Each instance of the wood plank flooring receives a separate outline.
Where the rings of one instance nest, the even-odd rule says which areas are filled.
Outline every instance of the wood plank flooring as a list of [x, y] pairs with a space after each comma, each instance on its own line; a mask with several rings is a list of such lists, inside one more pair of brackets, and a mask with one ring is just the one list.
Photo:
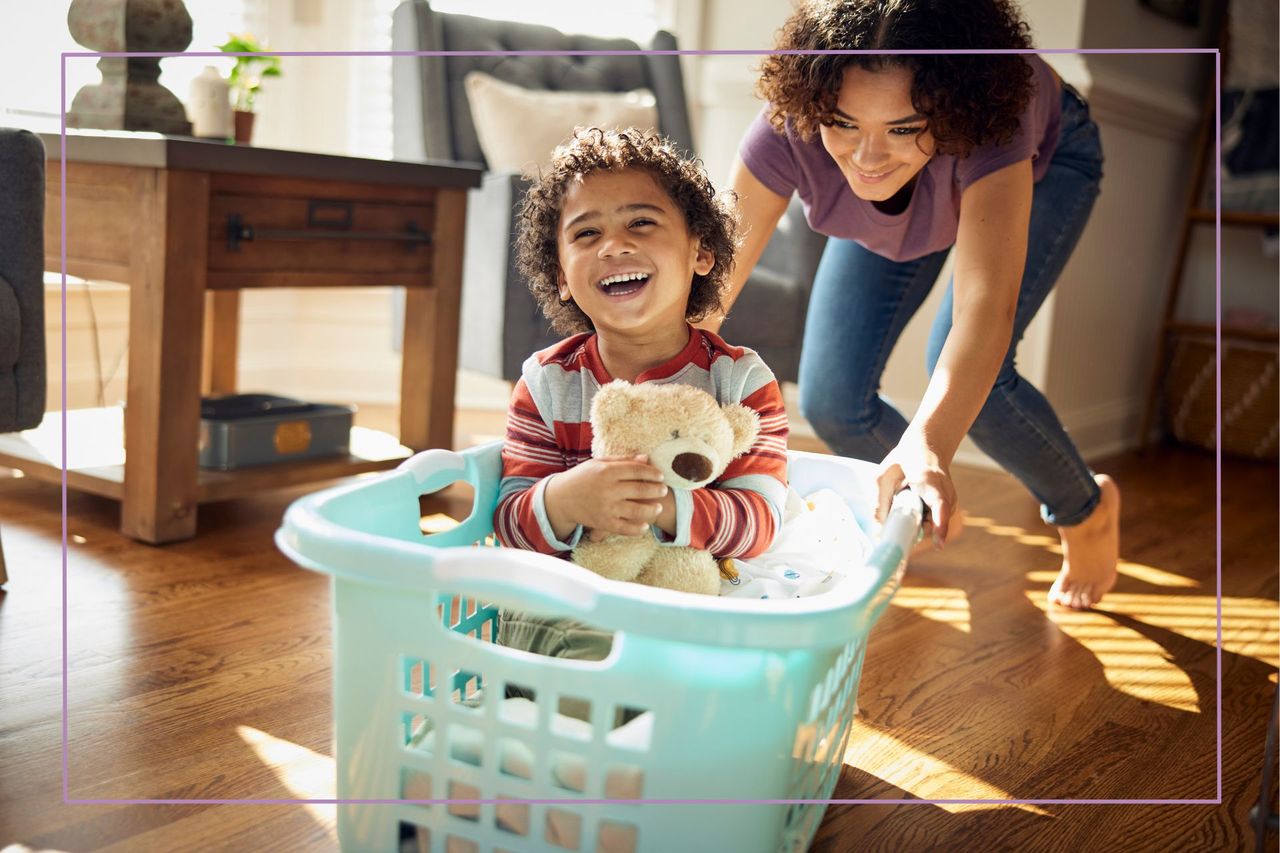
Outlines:
[[[1124, 489], [1121, 582], [1097, 612], [1046, 612], [1042, 600], [1061, 557], [1031, 498], [1006, 474], [960, 468], [955, 474], [970, 517], [969, 529], [953, 546], [913, 559], [905, 586], [872, 634], [859, 696], [859, 714], [835, 797], [851, 799], [1217, 799], [1213, 458], [1167, 446], [1098, 463]], [[332, 798], [329, 601], [327, 579], [294, 566], [273, 547], [271, 536], [286, 505], [310, 486], [200, 507], [198, 538], [157, 549], [118, 536], [118, 503], [77, 492], [68, 495], [67, 679], [68, 795], [74, 799]], [[1222, 805], [832, 805], [819, 831], [813, 850], [1248, 850], [1254, 841], [1245, 816], [1257, 798], [1266, 723], [1277, 684], [1277, 466], [1227, 461], [1223, 473]], [[57, 487], [0, 473], [0, 523], [11, 581], [0, 594], [0, 850], [316, 850], [336, 850], [333, 806], [63, 804], [60, 497]], [[501, 433], [501, 415], [463, 412], [456, 433], [464, 444]]]

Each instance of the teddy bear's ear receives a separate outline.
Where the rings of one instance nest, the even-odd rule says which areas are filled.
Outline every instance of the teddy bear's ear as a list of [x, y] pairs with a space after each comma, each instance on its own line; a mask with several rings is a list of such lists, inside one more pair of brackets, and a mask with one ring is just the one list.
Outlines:
[[754, 410], [739, 404], [729, 404], [722, 407], [723, 414], [730, 425], [734, 434], [733, 451], [733, 457], [738, 456], [748, 451], [755, 442], [759, 432], [759, 420], [758, 415]]
[[614, 425], [627, 418], [631, 410], [632, 386], [624, 380], [614, 380], [599, 389], [592, 401], [590, 417], [594, 432], [597, 436], [607, 431]]

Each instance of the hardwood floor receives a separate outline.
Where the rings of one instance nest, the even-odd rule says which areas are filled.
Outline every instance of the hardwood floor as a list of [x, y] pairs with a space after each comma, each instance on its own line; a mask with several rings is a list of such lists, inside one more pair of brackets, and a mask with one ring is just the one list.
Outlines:
[[[835, 797], [851, 799], [1217, 799], [1213, 458], [1187, 449], [1156, 448], [1144, 456], [1129, 454], [1098, 464], [1123, 488], [1122, 578], [1097, 612], [1046, 612], [1042, 600], [1059, 562], [1056, 544], [1031, 498], [1007, 475], [970, 468], [955, 472], [970, 518], [968, 531], [949, 548], [913, 559], [904, 587], [872, 634], [859, 695], [859, 714]], [[327, 578], [293, 566], [270, 541], [284, 507], [308, 487], [201, 507], [197, 539], [156, 549], [118, 536], [118, 504], [75, 492], [68, 495], [67, 616], [67, 794], [74, 799], [332, 798], [329, 595]], [[1227, 460], [1223, 472], [1222, 805], [832, 805], [813, 850], [1252, 850], [1246, 814], [1257, 798], [1266, 725], [1277, 683], [1277, 467]], [[0, 522], [11, 580], [0, 595], [0, 850], [313, 850], [336, 849], [333, 806], [63, 804], [60, 495], [55, 487], [0, 473]], [[465, 443], [501, 432], [501, 415], [461, 413], [458, 434]]]

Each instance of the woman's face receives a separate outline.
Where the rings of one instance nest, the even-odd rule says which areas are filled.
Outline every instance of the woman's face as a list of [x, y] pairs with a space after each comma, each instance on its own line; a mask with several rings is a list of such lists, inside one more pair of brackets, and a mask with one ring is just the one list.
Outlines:
[[884, 201], [890, 199], [924, 167], [935, 150], [935, 142], [927, 129], [925, 117], [917, 114], [910, 97], [912, 74], [908, 69], [896, 65], [873, 71], [851, 66], [846, 69], [833, 116], [833, 124], [819, 127], [822, 144], [838, 165], [854, 193], [866, 201]]

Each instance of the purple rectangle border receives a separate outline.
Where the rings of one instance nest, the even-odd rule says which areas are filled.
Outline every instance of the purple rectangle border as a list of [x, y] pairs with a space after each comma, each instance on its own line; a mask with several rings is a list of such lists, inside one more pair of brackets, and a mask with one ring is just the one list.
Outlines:
[[[61, 511], [62, 517], [62, 795], [65, 805], [231, 805], [347, 805], [442, 804], [491, 805], [504, 803], [578, 805], [631, 804], [668, 805], [777, 805], [808, 804], [837, 805], [1184, 805], [1222, 805], [1223, 781], [1222, 720], [1222, 452], [1220, 439], [1215, 447], [1216, 679], [1216, 799], [824, 799], [706, 799], [684, 800], [648, 799], [313, 799], [291, 798], [259, 799], [71, 799], [69, 791], [67, 575], [67, 465], [66, 406], [67, 400], [66, 269], [67, 265], [66, 182], [66, 63], [68, 58], [139, 58], [255, 56], [259, 53], [205, 52], [62, 52], [61, 61], [60, 193], [62, 364], [61, 411], [62, 451]], [[1221, 436], [1221, 344], [1222, 322], [1221, 283], [1221, 54], [1218, 48], [1075, 49], [1045, 48], [1041, 49], [969, 50], [816, 50], [782, 51], [759, 50], [553, 51], [273, 51], [266, 55], [285, 57], [424, 56], [599, 56], [622, 55], [742, 56], [781, 54], [796, 55], [1037, 54], [1041, 55], [1148, 54], [1212, 54], [1214, 58], [1215, 114], [1214, 205], [1215, 291], [1215, 436]]]

